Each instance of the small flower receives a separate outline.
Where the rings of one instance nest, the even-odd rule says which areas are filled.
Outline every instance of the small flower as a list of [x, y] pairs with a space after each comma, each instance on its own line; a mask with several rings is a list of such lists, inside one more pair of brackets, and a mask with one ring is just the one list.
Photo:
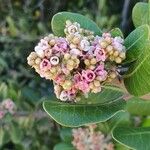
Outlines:
[[102, 36], [103, 37], [107, 38], [105, 37], [111, 37], [111, 34], [109, 33], [103, 33]]
[[82, 73], [82, 77], [85, 78], [86, 81], [88, 82], [92, 82], [95, 78], [96, 77], [94, 72], [91, 70], [83, 70]]
[[117, 37], [115, 37], [113, 41], [119, 43], [123, 44], [124, 42], [124, 40], [119, 36]]
[[95, 74], [101, 78], [101, 80], [105, 80], [107, 76], [107, 74], [108, 74], [106, 70], [104, 70], [104, 65], [102, 64], [100, 65], [94, 70]]
[[80, 49], [86, 52], [90, 50], [90, 44], [88, 40], [84, 39], [82, 41], [81, 39], [80, 45]]
[[52, 54], [52, 49], [46, 49], [44, 52], [44, 56], [48, 58], [50, 58], [50, 57]]
[[50, 45], [49, 45], [47, 40], [41, 39], [37, 46], [34, 48], [35, 52], [37, 53], [39, 57], [43, 58], [44, 56], [44, 50], [46, 50], [50, 48]]
[[54, 56], [50, 58], [50, 63], [53, 65], [58, 65], [59, 63], [59, 58], [56, 56]]
[[44, 72], [50, 69], [51, 69], [51, 64], [49, 60], [45, 59], [44, 58], [40, 64], [40, 67], [41, 71], [45, 71]]
[[79, 33], [80, 25], [79, 23], [75, 22], [73, 23], [69, 23], [67, 27], [66, 28], [66, 29], [68, 33], [68, 34], [72, 34]]
[[66, 91], [62, 91], [60, 95], [60, 100], [63, 101], [67, 101], [68, 99], [68, 95]]
[[68, 45], [67, 41], [63, 38], [58, 38], [56, 41], [56, 43], [53, 48], [53, 50], [58, 51], [56, 52], [61, 52], [66, 53], [68, 49]]
[[97, 61], [105, 61], [106, 59], [106, 54], [104, 50], [104, 49], [101, 48], [97, 46], [94, 51], [94, 56], [95, 56]]
[[73, 55], [81, 56], [82, 54], [80, 50], [75, 48], [74, 48], [70, 50], [70, 54]]
[[60, 86], [56, 84], [54, 84], [54, 93], [55, 93], [57, 98], [59, 99], [60, 98], [60, 94], [62, 90], [61, 86]]
[[69, 100], [75, 99], [76, 95], [76, 91], [75, 88], [70, 89], [68, 92], [67, 90]]
[[4, 109], [5, 111], [6, 109], [9, 113], [13, 114], [16, 106], [15, 105], [14, 103], [11, 99], [7, 99], [3, 101], [2, 104], [1, 104]]
[[79, 82], [74, 86], [83, 92], [84, 93], [88, 93], [90, 91], [89, 84], [85, 81], [81, 81]]
[[65, 80], [65, 76], [61, 74], [60, 74], [57, 76], [56, 77], [54, 80], [57, 84], [62, 84]]

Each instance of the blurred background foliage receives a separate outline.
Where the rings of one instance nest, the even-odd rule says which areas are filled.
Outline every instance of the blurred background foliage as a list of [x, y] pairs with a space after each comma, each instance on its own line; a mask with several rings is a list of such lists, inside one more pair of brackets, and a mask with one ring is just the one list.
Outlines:
[[0, 0], [0, 102], [7, 98], [11, 98], [17, 106], [17, 111], [16, 115], [12, 117], [8, 115], [1, 121], [0, 119], [0, 150], [19, 150], [23, 149], [36, 150], [49, 150], [53, 149], [53, 146], [60, 141], [58, 134], [60, 127], [50, 120], [43, 111], [41, 103], [44, 99], [51, 98], [53, 92], [52, 83], [41, 78], [27, 65], [26, 59], [29, 54], [34, 48], [35, 45], [41, 37], [51, 32], [51, 26], [50, 24], [52, 16], [56, 13], [62, 11], [66, 11], [77, 12], [89, 17], [95, 21], [103, 31], [108, 31], [115, 27], [120, 27], [126, 36], [134, 29], [131, 18], [131, 13], [133, 6], [140, 0], [4, 0]]

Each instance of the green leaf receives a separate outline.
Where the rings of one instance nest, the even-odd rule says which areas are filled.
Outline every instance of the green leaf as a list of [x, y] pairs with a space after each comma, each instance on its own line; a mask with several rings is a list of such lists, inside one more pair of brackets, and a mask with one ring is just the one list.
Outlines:
[[135, 27], [142, 26], [140, 25], [146, 24], [150, 25], [150, 3], [149, 3], [140, 2], [136, 4], [133, 9], [132, 14], [132, 19]]
[[64, 126], [72, 127], [76, 127], [88, 124], [93, 123], [103, 122], [109, 119], [114, 116], [117, 112], [119, 112], [123, 110], [125, 105], [125, 101], [122, 99], [121, 99], [114, 101], [105, 103], [103, 104], [76, 104], [66, 103], [54, 101], [46, 101], [43, 103], [43, 107], [46, 112], [58, 123]]
[[75, 148], [73, 147], [74, 146], [69, 143], [60, 143], [56, 145], [55, 144], [54, 150], [75, 150]]
[[127, 112], [120, 112], [118, 113], [108, 121], [108, 123], [110, 127], [111, 131], [112, 130], [117, 127], [120, 126], [130, 125], [131, 121], [130, 118], [130, 114]]
[[150, 92], [150, 74], [150, 62], [149, 64], [150, 56], [150, 41], [149, 41], [144, 45], [143, 46], [142, 50], [141, 48], [142, 53], [141, 54], [136, 61], [135, 61], [131, 64], [130, 65], [128, 70], [124, 76], [124, 83], [129, 93], [136, 96], [141, 96], [146, 94]]
[[96, 24], [97, 23], [95, 23], [91, 20], [90, 19], [85, 17], [85, 16], [75, 13], [67, 12], [60, 12], [58, 13], [53, 16], [51, 24], [53, 33], [58, 36], [62, 36], [66, 35], [64, 33], [64, 31], [66, 20], [69, 20], [73, 22], [77, 22], [80, 23], [81, 27], [85, 29], [87, 29], [94, 32], [97, 35], [101, 35], [102, 33], [102, 32]]
[[145, 128], [142, 127], [138, 128], [121, 127], [118, 127], [114, 129], [112, 135], [113, 133], [113, 138], [118, 142], [130, 148], [138, 150], [149, 150], [150, 148], [150, 141], [149, 143], [150, 135], [150, 129], [149, 127]]
[[115, 28], [110, 31], [110, 32], [113, 38], [114, 37], [119, 36], [123, 38], [124, 37], [122, 32], [119, 28]]
[[0, 129], [0, 148], [3, 144], [3, 141], [5, 132], [3, 128], [1, 126]]
[[71, 142], [73, 138], [72, 135], [72, 128], [63, 128], [62, 130], [61, 128], [60, 135], [61, 139], [65, 142]]
[[12, 124], [11, 125], [10, 136], [13, 143], [18, 144], [21, 142], [23, 134], [22, 136], [22, 130], [20, 129], [16, 123]]
[[145, 44], [146, 43], [144, 42], [150, 38], [149, 34], [150, 36], [150, 32], [149, 27], [148, 25], [144, 25], [142, 26], [141, 26], [137, 28], [132, 32], [129, 34], [125, 40], [125, 46], [127, 50], [126, 54], [126, 58], [125, 63], [129, 63], [134, 61], [138, 59], [138, 58], [141, 54], [142, 52], [143, 54], [143, 50], [142, 50]]
[[145, 100], [141, 98], [135, 97], [132, 98], [127, 101], [127, 103], [126, 107], [128, 112], [135, 115], [150, 115], [150, 100]]
[[105, 85], [107, 86], [104, 86], [102, 87], [102, 91], [101, 92], [96, 94], [95, 93], [91, 93], [87, 96], [89, 97], [85, 99], [85, 97], [83, 96], [81, 97], [81, 101], [78, 102], [80, 103], [84, 103], [84, 104], [86, 103], [91, 104], [98, 103], [102, 103], [111, 101], [115, 101], [117, 99], [122, 98], [124, 93], [123, 94], [123, 90], [117, 87], [113, 86]]

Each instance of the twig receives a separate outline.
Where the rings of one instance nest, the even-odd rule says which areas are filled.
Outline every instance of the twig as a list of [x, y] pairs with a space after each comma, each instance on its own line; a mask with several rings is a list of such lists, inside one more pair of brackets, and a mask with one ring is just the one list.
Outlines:
[[122, 18], [121, 16], [122, 20], [121, 24], [121, 28], [124, 32], [127, 22], [127, 20], [128, 12], [129, 8], [130, 0], [124, 0], [124, 3], [122, 13]]

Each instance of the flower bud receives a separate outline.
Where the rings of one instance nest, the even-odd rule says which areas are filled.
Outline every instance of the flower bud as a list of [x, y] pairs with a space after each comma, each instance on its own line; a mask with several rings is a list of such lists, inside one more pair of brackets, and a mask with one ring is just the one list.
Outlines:
[[113, 79], [117, 77], [115, 76], [117, 76], [115, 72], [111, 72], [109, 75], [111, 79], [112, 78]]
[[66, 91], [62, 91], [59, 98], [60, 98], [61, 101], [67, 101], [68, 97], [67, 92]]
[[106, 48], [108, 44], [106, 43], [108, 42], [103, 41], [101, 42], [100, 43], [101, 48]]
[[35, 60], [35, 64], [39, 65], [41, 62], [41, 58], [36, 58]]
[[62, 86], [65, 90], [69, 90], [71, 88], [72, 84], [72, 82], [68, 80], [66, 80], [63, 84]]
[[119, 64], [119, 63], [123, 62], [122, 61], [120, 57], [116, 57], [118, 58], [115, 58], [115, 62]]
[[87, 59], [84, 60], [85, 65], [89, 66], [90, 65], [90, 61]]
[[120, 54], [119, 53], [118, 51], [114, 51], [113, 56], [116, 57]]
[[64, 59], [67, 60], [72, 56], [68, 53], [67, 52], [64, 56]]
[[119, 57], [122, 57], [120, 58], [125, 59], [126, 55], [125, 56], [125, 52], [121, 52], [119, 55]]
[[94, 58], [93, 57], [90, 61], [91, 64], [94, 65], [97, 63], [96, 59]]

